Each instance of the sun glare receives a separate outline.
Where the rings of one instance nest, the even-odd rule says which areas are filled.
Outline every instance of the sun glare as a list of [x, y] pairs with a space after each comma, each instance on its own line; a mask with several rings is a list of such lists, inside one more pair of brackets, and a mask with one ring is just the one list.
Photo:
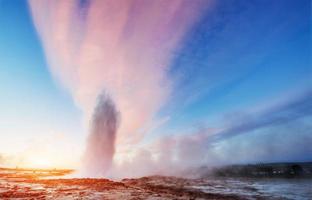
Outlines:
[[27, 163], [28, 167], [33, 168], [49, 168], [53, 167], [52, 164], [52, 163], [49, 159], [40, 157], [36, 157], [29, 159], [29, 161]]

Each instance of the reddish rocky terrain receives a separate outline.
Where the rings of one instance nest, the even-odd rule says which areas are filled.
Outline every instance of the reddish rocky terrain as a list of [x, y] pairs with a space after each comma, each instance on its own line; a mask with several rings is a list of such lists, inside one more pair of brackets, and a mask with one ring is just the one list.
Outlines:
[[[292, 181], [282, 182], [248, 179], [241, 180], [237, 179], [187, 179], [174, 177], [152, 176], [133, 179], [125, 179], [118, 181], [113, 181], [108, 179], [80, 178], [63, 178], [73, 171], [69, 170], [36, 170], [14, 169], [0, 169], [0, 199], [95, 199], [122, 199], [124, 200], [131, 199], [135, 200], [140, 199], [150, 199], [154, 200], [173, 199], [181, 200], [196, 199], [235, 200], [248, 199], [292, 199], [297, 198], [301, 194], [300, 199], [309, 199], [310, 192], [309, 191], [310, 180]], [[294, 188], [289, 191], [289, 187]]]
[[78, 178], [68, 179], [54, 178], [71, 172], [66, 170], [53, 170], [49, 171], [37, 170], [23, 170], [19, 169], [15, 170], [9, 169], [2, 169], [0, 175], [0, 199], [85, 199], [243, 199], [243, 198], [233, 195], [209, 194], [193, 188], [189, 187], [190, 183], [185, 179], [181, 179], [173, 177], [162, 177], [158, 176], [135, 179], [125, 179], [119, 182], [106, 179], [92, 179], [88, 178], [82, 179]]

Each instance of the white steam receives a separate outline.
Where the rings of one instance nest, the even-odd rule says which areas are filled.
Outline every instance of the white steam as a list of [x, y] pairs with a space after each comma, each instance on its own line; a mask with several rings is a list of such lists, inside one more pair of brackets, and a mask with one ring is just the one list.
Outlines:
[[[105, 124], [103, 130], [99, 130], [101, 126], [93, 123], [97, 128], [91, 131], [90, 140], [97, 137], [94, 132], [101, 132], [101, 139], [105, 140], [109, 137], [115, 137], [116, 152], [125, 151], [140, 142], [145, 133], [158, 122], [154, 118], [156, 113], [167, 100], [172, 88], [172, 84], [166, 73], [174, 53], [180, 45], [186, 33], [196, 21], [210, 2], [206, 0], [169, 0], [146, 1], [142, 0], [92, 0], [88, 1], [66, 0], [29, 0], [30, 8], [34, 23], [42, 42], [49, 65], [54, 76], [69, 90], [78, 106], [83, 109], [87, 122], [92, 116], [92, 111], [96, 104], [96, 99], [104, 88], [114, 101], [103, 105], [105, 110], [101, 119], [105, 122], [110, 120], [106, 112], [113, 113], [109, 105], [113, 105], [114, 109], [119, 111], [122, 119], [117, 135], [107, 132]], [[109, 141], [96, 142], [96, 146], [92, 146], [94, 155], [87, 162], [95, 162], [90, 167], [90, 174], [94, 174], [93, 168], [96, 174], [101, 170], [97, 168], [102, 166], [104, 171], [109, 167], [113, 153], [113, 142]], [[103, 112], [95, 110], [95, 115]], [[109, 146], [102, 147], [104, 144]]]

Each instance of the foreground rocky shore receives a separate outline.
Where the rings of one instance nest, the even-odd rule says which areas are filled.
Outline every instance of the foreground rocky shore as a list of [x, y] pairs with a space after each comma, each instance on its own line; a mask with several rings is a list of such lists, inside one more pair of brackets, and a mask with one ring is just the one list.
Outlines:
[[[0, 169], [0, 199], [96, 199], [121, 199], [126, 200], [131, 199], [135, 200], [140, 199], [151, 199], [155, 200], [172, 199], [186, 200], [187, 199], [222, 199], [226, 200], [257, 199], [295, 199], [301, 195], [299, 199], [309, 199], [309, 189], [310, 182], [303, 182], [299, 185], [296, 181], [292, 183], [288, 182], [276, 182], [272, 181], [260, 183], [258, 180], [250, 179], [238, 180], [240, 179], [188, 179], [173, 177], [155, 176], [145, 177], [134, 179], [125, 179], [118, 181], [114, 181], [106, 179], [76, 178], [59, 178], [71, 172], [70, 170], [31, 170], [9, 169]], [[296, 193], [286, 193], [290, 191], [299, 191]], [[275, 186], [279, 186], [275, 191]], [[291, 190], [286, 187], [291, 187]]]
[[[0, 193], [0, 198], [25, 198], [48, 199], [235, 199], [244, 199], [244, 198], [233, 195], [211, 194], [203, 192], [197, 189], [191, 189], [186, 187], [178, 179], [178, 181], [174, 178], [170, 178], [169, 183], [163, 184], [160, 180], [169, 178], [158, 177], [159, 181], [155, 181], [155, 177], [149, 177], [151, 178], [146, 178], [126, 180], [120, 182], [116, 182], [105, 179], [64, 179], [42, 180], [30, 180], [23, 182], [19, 182], [22, 184], [17, 184], [10, 188], [5, 192]], [[147, 180], [154, 180], [150, 182]], [[176, 182], [179, 182], [176, 186]]]
[[234, 195], [215, 194], [203, 192], [203, 191], [189, 187], [191, 183], [186, 180], [173, 177], [162, 177], [158, 176], [135, 179], [125, 179], [118, 182], [105, 179], [42, 179], [35, 177], [12, 174], [10, 175], [3, 175], [2, 173], [0, 183], [0, 199], [71, 199], [152, 199], [221, 199], [244, 199], [244, 198]]

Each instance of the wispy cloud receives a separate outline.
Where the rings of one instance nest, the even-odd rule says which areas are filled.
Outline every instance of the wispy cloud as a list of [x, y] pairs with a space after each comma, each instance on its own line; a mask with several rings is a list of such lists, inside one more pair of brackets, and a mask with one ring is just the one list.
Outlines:
[[310, 90], [301, 96], [294, 99], [288, 100], [288, 102], [282, 104], [271, 108], [259, 113], [251, 115], [249, 114], [243, 115], [243, 117], [239, 117], [233, 121], [231, 126], [220, 132], [215, 134], [214, 138], [211, 138], [211, 141], [215, 142], [219, 140], [223, 140], [231, 137], [253, 131], [259, 129], [282, 124], [286, 124], [289, 122], [302, 118], [307, 117], [312, 115], [312, 92]]

